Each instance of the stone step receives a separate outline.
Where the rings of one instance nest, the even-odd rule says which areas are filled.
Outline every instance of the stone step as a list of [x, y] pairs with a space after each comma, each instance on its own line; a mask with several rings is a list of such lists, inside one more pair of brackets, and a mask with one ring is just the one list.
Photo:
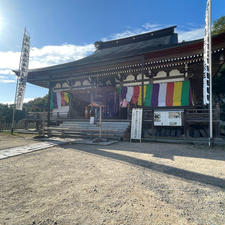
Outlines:
[[[101, 127], [95, 127], [81, 126], [61, 126], [58, 128], [62, 128], [75, 129], [98, 129]], [[114, 126], [103, 126], [100, 128], [105, 129], [123, 129], [121, 130], [127, 129], [127, 125], [126, 127]]]
[[[83, 121], [67, 120], [58, 126], [54, 128], [55, 127], [50, 127], [51, 135], [57, 136], [55, 135], [75, 136], [73, 135], [82, 137], [86, 136], [98, 136], [100, 127], [99, 128], [98, 122], [95, 124], [90, 124], [89, 121]], [[115, 122], [109, 121], [107, 122], [103, 121], [101, 127], [102, 132], [102, 136], [113, 138], [121, 138], [126, 131], [129, 126], [130, 126], [130, 122], [128, 121], [113, 121]]]
[[[67, 127], [65, 126], [72, 127], [99, 127], [99, 125], [88, 125], [84, 124], [86, 125], [74, 124], [61, 124], [60, 127]], [[110, 125], [104, 124], [100, 125], [103, 127], [126, 127], [130, 125], [121, 125], [117, 124], [116, 126], [116, 124], [114, 125], [108, 124]]]
[[[79, 124], [71, 123], [73, 124], [66, 123], [62, 123], [64, 124], [60, 124], [60, 126], [85, 126], [92, 127], [100, 125], [98, 124]], [[128, 124], [109, 124], [103, 123], [102, 126], [118, 126], [125, 127], [130, 125]]]

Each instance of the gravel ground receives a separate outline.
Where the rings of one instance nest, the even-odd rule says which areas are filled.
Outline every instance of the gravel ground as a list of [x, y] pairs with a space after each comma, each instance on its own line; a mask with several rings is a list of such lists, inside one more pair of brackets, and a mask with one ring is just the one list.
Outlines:
[[122, 142], [109, 146], [94, 146], [77, 144], [57, 147], [6, 159], [0, 161], [0, 220], [2, 225], [87, 225], [92, 224], [96, 225], [111, 224], [126, 225], [130, 224], [145, 225], [225, 225], [225, 150], [221, 148], [210, 150], [203, 146], [150, 143], [130, 143]]
[[0, 150], [14, 147], [26, 145], [26, 144], [37, 143], [33, 138], [36, 135], [30, 134], [20, 134], [16, 133], [15, 135], [11, 135], [10, 133], [6, 133], [0, 132]]

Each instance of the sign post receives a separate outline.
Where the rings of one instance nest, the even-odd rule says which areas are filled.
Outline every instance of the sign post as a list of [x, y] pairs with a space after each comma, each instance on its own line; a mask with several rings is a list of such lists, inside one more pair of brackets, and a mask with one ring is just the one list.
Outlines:
[[11, 133], [13, 134], [14, 128], [14, 124], [15, 114], [16, 110], [22, 110], [24, 97], [26, 86], [28, 71], [29, 62], [30, 46], [30, 36], [26, 33], [26, 29], [25, 28], [23, 40], [21, 53], [19, 67], [19, 74], [17, 80], [16, 90], [14, 104], [12, 119]]
[[132, 111], [132, 116], [131, 127], [131, 131], [130, 142], [133, 139], [139, 140], [141, 143], [142, 129], [142, 121], [143, 109], [141, 108], [133, 108]]

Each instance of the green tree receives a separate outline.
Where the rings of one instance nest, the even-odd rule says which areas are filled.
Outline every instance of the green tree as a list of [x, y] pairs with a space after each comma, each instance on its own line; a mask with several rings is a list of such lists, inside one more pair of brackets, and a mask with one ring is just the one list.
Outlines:
[[212, 34], [216, 34], [214, 35], [219, 34], [225, 32], [225, 16], [223, 16], [221, 17], [215, 21], [214, 21], [212, 30]]
[[47, 111], [48, 107], [48, 95], [45, 96], [41, 98], [37, 98], [24, 104], [24, 108], [26, 112], [38, 112]]
[[[41, 112], [46, 111], [47, 113], [48, 105], [48, 95], [45, 96], [41, 98], [37, 98], [33, 100], [23, 104], [23, 110], [17, 110], [15, 114], [15, 121], [17, 122], [20, 120], [25, 119], [27, 112]], [[0, 123], [2, 122], [11, 123], [12, 119], [13, 107], [13, 103], [12, 105], [4, 104], [0, 104]]]

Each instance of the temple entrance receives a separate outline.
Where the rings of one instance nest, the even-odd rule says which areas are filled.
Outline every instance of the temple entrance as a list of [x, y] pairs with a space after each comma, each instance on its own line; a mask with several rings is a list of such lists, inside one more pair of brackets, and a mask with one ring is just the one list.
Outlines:
[[69, 117], [73, 119], [84, 119], [85, 112], [85, 108], [89, 103], [90, 105], [90, 91], [84, 90], [78, 90], [75, 92], [71, 92], [72, 96], [71, 103], [70, 101], [70, 106]]
[[103, 119], [115, 119], [119, 118], [119, 96], [116, 95], [116, 92], [114, 87], [99, 87], [101, 88], [96, 88], [93, 92], [93, 102], [95, 102], [100, 105], [103, 105], [103, 112], [102, 117], [103, 115]]
[[[85, 119], [89, 118], [91, 113], [89, 105], [92, 103], [96, 103], [103, 106], [102, 117], [104, 119], [119, 119], [119, 97], [116, 93], [116, 91], [115, 87], [97, 87], [99, 88], [95, 88], [91, 93], [91, 90], [76, 90], [78, 91], [71, 92], [72, 96], [70, 107], [69, 117], [75, 119]], [[86, 114], [85, 116], [85, 110], [87, 110], [88, 107], [88, 117]]]

